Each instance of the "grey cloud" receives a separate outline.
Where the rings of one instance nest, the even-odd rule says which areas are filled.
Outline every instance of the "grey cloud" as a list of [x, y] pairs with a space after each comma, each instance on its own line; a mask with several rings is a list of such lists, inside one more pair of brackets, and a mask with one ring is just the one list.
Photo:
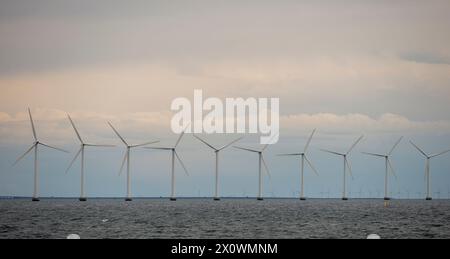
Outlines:
[[[151, 1], [137, 0], [131, 1], [109, 0], [90, 1], [48, 0], [35, 1], [25, 0], [8, 0], [0, 2], [0, 75], [44, 71], [92, 65], [139, 62], [168, 62], [176, 65], [198, 63], [231, 58], [248, 60], [263, 59], [289, 59], [298, 60], [307, 57], [332, 56], [348, 57], [380, 52], [397, 53], [401, 51], [424, 48], [440, 50], [447, 47], [450, 40], [443, 31], [449, 29], [438, 25], [449, 23], [448, 13], [450, 9], [449, 1], [395, 1], [373, 1], [361, 3], [361, 1], [283, 1], [257, 0], [236, 1], [180, 1]], [[440, 35], [440, 41], [434, 40]]]
[[409, 52], [411, 53], [406, 53], [400, 56], [405, 60], [410, 61], [418, 63], [433, 64], [441, 64], [450, 65], [450, 56], [436, 53], [428, 52]]
[[0, 21], [4, 22], [24, 19], [31, 20], [60, 20], [83, 19], [97, 20], [114, 19], [130, 16], [134, 17], [155, 15], [159, 12], [164, 11], [164, 7], [172, 5], [162, 5], [163, 1], [156, 1], [134, 0], [130, 1], [110, 0], [96, 0], [98, 1], [82, 0], [75, 1], [67, 0], [41, 0], [37, 1], [27, 0], [4, 0], [0, 5]]

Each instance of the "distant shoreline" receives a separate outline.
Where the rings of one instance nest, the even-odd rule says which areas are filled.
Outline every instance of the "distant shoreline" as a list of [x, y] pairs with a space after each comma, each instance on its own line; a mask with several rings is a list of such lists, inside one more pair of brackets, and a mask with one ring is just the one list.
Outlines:
[[[80, 197], [41, 197], [40, 200], [78, 200]], [[12, 197], [6, 196], [1, 196], [0, 200], [28, 200], [33, 197], [11, 196]], [[89, 197], [88, 200], [123, 200], [125, 197]], [[169, 197], [134, 197], [133, 200], [169, 200]], [[179, 200], [213, 200], [213, 197], [178, 197]], [[256, 197], [222, 197], [221, 200], [256, 200]], [[264, 200], [299, 200], [299, 198], [287, 197], [268, 197]], [[383, 198], [351, 198], [348, 200], [383, 200]], [[341, 198], [308, 198], [308, 200], [341, 200]], [[423, 199], [413, 198], [409, 199], [405, 198], [401, 198], [397, 199], [392, 199], [393, 201], [398, 200], [409, 200], [413, 201], [417, 200], [421, 200]], [[450, 200], [450, 199], [446, 198], [439, 199], [434, 200]]]

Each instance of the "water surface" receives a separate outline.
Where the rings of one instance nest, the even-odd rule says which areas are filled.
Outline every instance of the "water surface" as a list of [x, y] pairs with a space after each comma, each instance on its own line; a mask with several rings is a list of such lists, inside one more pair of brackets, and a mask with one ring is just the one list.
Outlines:
[[413, 200], [399, 200], [390, 202], [390, 206], [386, 208], [382, 200], [352, 200], [345, 202], [338, 200], [314, 200], [302, 201], [285, 199], [258, 201], [247, 199], [225, 199], [219, 202], [203, 199], [182, 199], [176, 202], [159, 199], [138, 199], [129, 203], [116, 199], [92, 199], [85, 203], [67, 199], [50, 199], [36, 203], [26, 200], [0, 200], [0, 238], [65, 238], [73, 232], [84, 238], [203, 238], [211, 239], [236, 238], [250, 239], [273, 238], [365, 238], [374, 232], [384, 238], [450, 238], [450, 201], [446, 200], [425, 201]]

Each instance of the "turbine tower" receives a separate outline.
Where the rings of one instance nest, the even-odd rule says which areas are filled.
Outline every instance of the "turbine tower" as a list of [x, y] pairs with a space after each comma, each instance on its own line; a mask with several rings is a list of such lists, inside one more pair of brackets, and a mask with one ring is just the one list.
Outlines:
[[146, 147], [146, 149], [160, 150], [171, 151], [171, 195], [170, 199], [171, 201], [175, 201], [177, 200], [175, 192], [176, 192], [176, 188], [175, 183], [176, 183], [175, 178], [175, 159], [177, 159], [182, 167], [186, 175], [189, 176], [188, 170], [186, 168], [177, 151], [176, 151], [178, 146], [182, 139], [186, 131], [187, 127], [186, 128], [179, 137], [177, 141], [174, 146], [166, 147]]
[[38, 157], [39, 149], [40, 146], [52, 149], [66, 153], [70, 153], [66, 151], [65, 150], [48, 145], [41, 142], [38, 139], [31, 111], [32, 110], [28, 109], [29, 118], [31, 123], [32, 131], [34, 139], [34, 142], [30, 148], [21, 156], [17, 159], [13, 165], [14, 166], [18, 164], [21, 160], [31, 152], [34, 151], [34, 188], [32, 200], [36, 202], [40, 200], [39, 197], [39, 161]]
[[396, 174], [390, 158], [393, 153], [398, 145], [399, 145], [403, 138], [402, 136], [394, 145], [388, 154], [380, 154], [364, 152], [362, 153], [364, 154], [381, 158], [385, 158], [385, 195], [384, 200], [388, 201], [392, 199], [387, 195], [389, 194], [388, 187], [389, 173], [390, 171], [395, 178]]
[[430, 176], [431, 178], [430, 165], [431, 159], [434, 158], [438, 157], [447, 153], [450, 152], [450, 150], [445, 151], [438, 153], [430, 155], [424, 152], [424, 151], [411, 141], [409, 142], [426, 158], [426, 162], [425, 175], [427, 183], [427, 195], [426, 200], [432, 200], [431, 191], [431, 185]]
[[[269, 145], [266, 145], [260, 150], [245, 148], [234, 146], [234, 148], [254, 153], [257, 153], [259, 157], [259, 186], [257, 200], [261, 201], [264, 200], [263, 197], [263, 180], [262, 173], [263, 165], [265, 169], [267, 174], [268, 174], [269, 178], [271, 177], [269, 169], [263, 155], [264, 151], [268, 148]], [[278, 136], [278, 134], [273, 137], [274, 138]]]
[[242, 137], [235, 140], [219, 148], [217, 148], [210, 144], [206, 141], [199, 137], [194, 134], [195, 139], [196, 138], [204, 144], [214, 150], [216, 159], [215, 170], [215, 190], [214, 199], [215, 201], [219, 201], [220, 200], [219, 191], [219, 155], [221, 151], [229, 147], [242, 139]]
[[278, 155], [281, 156], [296, 156], [300, 157], [300, 162], [301, 162], [300, 166], [301, 174], [301, 187], [300, 200], [306, 200], [306, 198], [304, 194], [304, 180], [305, 162], [306, 162], [315, 174], [318, 175], [318, 172], [308, 158], [306, 153], [308, 149], [316, 130], [314, 130], [308, 140], [304, 149], [302, 153], [284, 154]]
[[80, 196], [79, 201], [83, 202], [88, 200], [87, 199], [85, 193], [85, 148], [88, 147], [115, 147], [112, 145], [107, 145], [89, 144], [84, 142], [70, 115], [68, 113], [68, 118], [80, 143], [81, 143], [79, 151], [78, 151], [68, 167], [66, 171], [66, 173], [68, 173], [77, 159], [81, 155], [81, 170], [80, 174], [81, 178], [80, 183], [81, 183]]
[[109, 121], [108, 123], [109, 125], [118, 137], [124, 144], [126, 147], [126, 152], [124, 156], [123, 160], [119, 173], [120, 176], [122, 172], [126, 162], [127, 166], [127, 195], [125, 201], [132, 201], [131, 192], [131, 185], [130, 164], [130, 157], [132, 149], [135, 148], [149, 145], [154, 144], [159, 142], [160, 141], [155, 141], [141, 144], [133, 145], [128, 144], [125, 140], [113, 126]]
[[361, 136], [351, 147], [348, 151], [347, 153], [342, 153], [326, 150], [322, 149], [322, 151], [343, 157], [344, 163], [343, 183], [343, 195], [342, 200], [346, 201], [347, 199], [348, 201], [347, 192], [347, 188], [346, 181], [347, 171], [352, 177], [352, 171], [351, 166], [348, 160], [348, 157], [351, 152], [356, 146], [363, 138], [365, 136]]

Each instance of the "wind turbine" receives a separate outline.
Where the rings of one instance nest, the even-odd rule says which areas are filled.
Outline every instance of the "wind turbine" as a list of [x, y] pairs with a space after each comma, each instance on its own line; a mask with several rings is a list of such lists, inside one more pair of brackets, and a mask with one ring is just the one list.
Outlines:
[[389, 173], [390, 171], [395, 178], [396, 176], [395, 171], [391, 162], [390, 158], [393, 153], [402, 140], [403, 138], [402, 136], [394, 145], [388, 154], [380, 154], [363, 152], [363, 154], [364, 154], [381, 158], [385, 158], [385, 196], [383, 200], [388, 201], [392, 199], [388, 196], [388, 187]]
[[308, 140], [304, 149], [302, 153], [284, 154], [278, 155], [281, 156], [296, 156], [300, 157], [301, 165], [300, 164], [301, 172], [301, 189], [300, 200], [306, 200], [306, 198], [304, 195], [304, 181], [305, 161], [317, 176], [319, 174], [308, 158], [306, 154], [312, 139], [316, 131], [317, 130], [314, 130]]
[[195, 139], [196, 138], [207, 146], [214, 150], [216, 158], [215, 173], [215, 192], [214, 199], [215, 201], [219, 201], [220, 200], [219, 193], [219, 153], [223, 150], [229, 147], [242, 139], [242, 137], [235, 140], [219, 148], [217, 148], [207, 142], [194, 134]]
[[32, 200], [36, 202], [40, 200], [38, 195], [39, 191], [39, 162], [38, 158], [39, 148], [41, 146], [45, 147], [66, 153], [70, 153], [66, 151], [65, 150], [48, 145], [41, 142], [38, 139], [31, 111], [32, 110], [28, 109], [29, 118], [31, 123], [33, 136], [34, 138], [34, 142], [32, 146], [21, 156], [17, 159], [13, 165], [14, 166], [18, 164], [21, 160], [31, 152], [34, 150], [34, 188]]
[[176, 201], [177, 199], [175, 193], [175, 164], [175, 158], [178, 160], [184, 171], [187, 176], [189, 176], [188, 169], [187, 171], [186, 167], [178, 154], [176, 150], [184, 135], [186, 131], [187, 127], [186, 128], [179, 137], [177, 141], [174, 146], [164, 147], [146, 147], [147, 149], [160, 150], [171, 151], [171, 195], [170, 200], [172, 201]]
[[[264, 151], [268, 148], [269, 145], [267, 144], [260, 150], [245, 148], [234, 146], [234, 148], [254, 153], [257, 153], [259, 157], [259, 187], [257, 200], [261, 201], [264, 200], [263, 197], [262, 193], [263, 191], [263, 182], [262, 173], [263, 165], [265, 169], [267, 174], [268, 174], [269, 178], [271, 177], [269, 169], [263, 155]], [[275, 135], [274, 138], [277, 136], [279, 135]]]
[[68, 113], [68, 118], [80, 143], [81, 143], [79, 151], [76, 154], [66, 171], [67, 174], [79, 156], [81, 155], [81, 185], [80, 196], [79, 201], [83, 201], [81, 202], [87, 201], [87, 199], [85, 195], [85, 190], [84, 186], [85, 182], [85, 148], [88, 147], [115, 147], [112, 145], [105, 145], [89, 144], [84, 142], [70, 115]]
[[450, 150], [444, 151], [440, 153], [429, 155], [426, 153], [424, 151], [411, 141], [410, 142], [424, 157], [425, 155], [426, 161], [425, 176], [427, 180], [427, 195], [426, 200], [432, 200], [431, 193], [431, 184], [430, 179], [431, 175], [430, 168], [430, 160], [437, 157], [445, 154], [449, 152], [450, 152]]
[[126, 147], [126, 152], [124, 156], [123, 161], [119, 172], [119, 176], [121, 174], [125, 165], [126, 162], [127, 166], [127, 195], [125, 201], [132, 201], [131, 192], [131, 185], [130, 164], [130, 158], [131, 150], [134, 148], [145, 146], [157, 143], [160, 141], [155, 141], [141, 144], [133, 145], [128, 144], [125, 140], [113, 126], [109, 121], [108, 123], [109, 125], [118, 137], [124, 144]]
[[347, 192], [346, 194], [347, 189], [346, 182], [347, 170], [348, 168], [348, 172], [352, 177], [352, 170], [350, 164], [348, 160], [348, 157], [351, 152], [356, 146], [363, 138], [365, 136], [361, 136], [351, 147], [348, 151], [347, 153], [342, 153], [326, 150], [322, 149], [322, 151], [343, 157], [344, 163], [343, 183], [343, 195], [342, 200], [346, 201], [347, 199], [348, 201], [348, 197], [346, 197]]

